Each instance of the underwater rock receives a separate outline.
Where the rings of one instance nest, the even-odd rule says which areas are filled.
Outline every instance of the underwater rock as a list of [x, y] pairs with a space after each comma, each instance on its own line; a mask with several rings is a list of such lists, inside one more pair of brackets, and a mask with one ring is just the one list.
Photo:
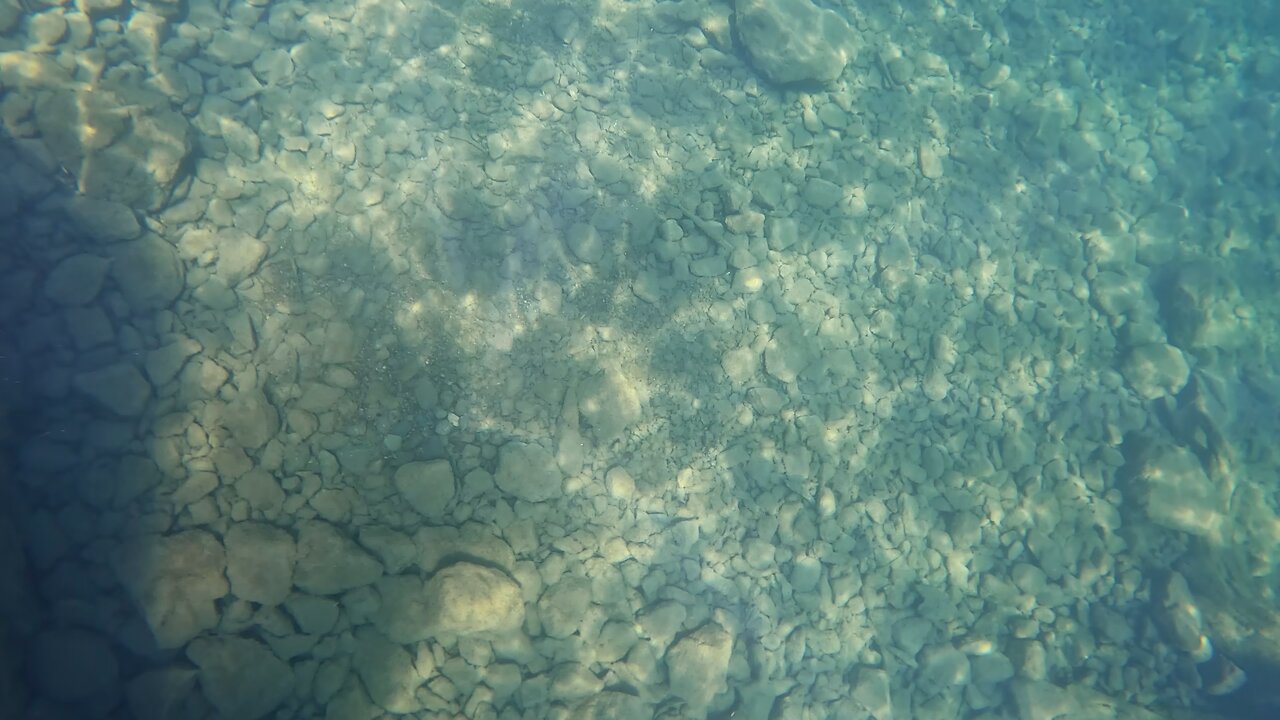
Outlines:
[[832, 10], [820, 8], [809, 0], [739, 0], [736, 4], [738, 34], [758, 71], [771, 81], [779, 84], [824, 83], [834, 80], [842, 73], [850, 59], [855, 37], [846, 21]]

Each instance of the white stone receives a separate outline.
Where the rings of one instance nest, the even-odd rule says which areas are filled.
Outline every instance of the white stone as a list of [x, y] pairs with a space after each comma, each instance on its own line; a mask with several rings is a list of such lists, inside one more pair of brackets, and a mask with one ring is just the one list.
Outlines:
[[926, 179], [937, 179], [941, 177], [943, 173], [942, 163], [938, 153], [931, 144], [926, 142], [919, 145], [918, 152], [918, 161], [921, 173]]

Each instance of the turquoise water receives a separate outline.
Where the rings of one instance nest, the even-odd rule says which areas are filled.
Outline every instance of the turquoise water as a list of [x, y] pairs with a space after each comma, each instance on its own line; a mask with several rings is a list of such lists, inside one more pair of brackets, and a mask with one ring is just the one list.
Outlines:
[[1267, 718], [1280, 707], [1277, 482], [1277, 116], [1280, 10], [1228, 3], [852, 2], [781, 0], [574, 3], [390, 0], [343, 2], [0, 1], [0, 489], [0, 716], [101, 718], [985, 718]]

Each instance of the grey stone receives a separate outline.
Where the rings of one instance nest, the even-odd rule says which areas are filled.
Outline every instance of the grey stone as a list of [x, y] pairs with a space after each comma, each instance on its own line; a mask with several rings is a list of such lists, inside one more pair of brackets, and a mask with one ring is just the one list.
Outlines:
[[500, 450], [495, 482], [502, 491], [527, 502], [543, 502], [560, 496], [562, 492], [563, 476], [553, 455], [541, 446], [512, 440], [504, 444]]
[[678, 641], [667, 651], [665, 658], [672, 695], [681, 698], [687, 703], [689, 714], [699, 716], [706, 712], [715, 696], [727, 689], [726, 679], [733, 642], [733, 636], [716, 622], [709, 622]]
[[[87, 196], [117, 202], [135, 209], [158, 210], [168, 201], [180, 171], [191, 149], [190, 126], [182, 115], [157, 105], [133, 114], [125, 132], [113, 143], [90, 153], [81, 166], [83, 170], [78, 183]], [[119, 107], [109, 107], [103, 110], [104, 115], [113, 111], [120, 116]]]
[[117, 548], [111, 555], [111, 564], [116, 576], [140, 609], [154, 636], [158, 647], [165, 649], [180, 647], [201, 632], [217, 625], [218, 617], [215, 601], [227, 594], [229, 587], [225, 576], [226, 562], [224, 549], [215, 536], [203, 530], [189, 530], [171, 536], [147, 535], [137, 537]]
[[427, 461], [418, 461], [407, 463], [396, 470], [393, 481], [401, 495], [415, 511], [429, 519], [440, 519], [444, 517], [445, 511], [456, 492], [456, 482], [450, 464], [447, 460], [438, 459]]
[[361, 527], [358, 538], [360, 544], [374, 553], [383, 565], [386, 573], [397, 574], [417, 561], [418, 550], [413, 539], [404, 533], [379, 525]]
[[[234, 486], [240, 497], [249, 503], [253, 510], [267, 517], [274, 515], [283, 505], [285, 497], [278, 480], [270, 473], [259, 467], [252, 467], [239, 476]], [[239, 448], [234, 448], [236, 457], [247, 462], [247, 459]], [[224, 477], [229, 473], [223, 473]]]
[[184, 288], [184, 274], [181, 263], [173, 246], [156, 235], [148, 234], [140, 239], [114, 246], [110, 250], [113, 261], [110, 270], [110, 275], [133, 310], [139, 313], [161, 309], [168, 306]]
[[130, 680], [126, 689], [126, 697], [132, 716], [138, 720], [179, 720], [189, 716], [188, 704], [195, 689], [199, 674], [196, 670], [186, 667], [165, 667], [144, 672]]
[[876, 720], [889, 720], [894, 717], [890, 683], [887, 671], [876, 668], [863, 667], [858, 670], [856, 680], [851, 695], [854, 701], [868, 712]]
[[1161, 343], [1148, 343], [1136, 347], [1130, 350], [1122, 367], [1122, 373], [1133, 389], [1145, 400], [1153, 400], [1170, 395], [1176, 395], [1185, 385], [1189, 377], [1190, 369], [1183, 353], [1176, 347]]
[[215, 32], [206, 52], [211, 59], [222, 64], [233, 66], [248, 64], [257, 58], [266, 46], [265, 38], [254, 33], [246, 27], [237, 25], [225, 30]]
[[1221, 536], [1227, 502], [1222, 487], [1211, 480], [1195, 454], [1184, 446], [1158, 446], [1147, 453], [1138, 474], [1143, 482], [1140, 498], [1150, 520], [1155, 523], [1174, 530], [1212, 539]]
[[199, 669], [199, 680], [204, 696], [223, 717], [241, 720], [256, 720], [275, 710], [293, 691], [294, 675], [289, 665], [278, 658], [261, 642], [244, 637], [221, 636], [197, 638], [188, 645], [186, 655]]
[[422, 681], [414, 667], [413, 658], [405, 648], [389, 640], [375, 630], [365, 627], [357, 632], [353, 657], [355, 669], [372, 700], [388, 712], [399, 715], [418, 711], [422, 707], [415, 695], [415, 691]]
[[65, 258], [56, 265], [46, 279], [44, 287], [45, 296], [59, 305], [68, 306], [84, 305], [93, 300], [100, 292], [110, 266], [110, 260], [99, 256], [83, 253]]
[[829, 209], [835, 207], [843, 196], [843, 189], [838, 185], [824, 178], [812, 177], [806, 182], [802, 194], [804, 199], [811, 205], [820, 209]]
[[380, 611], [374, 618], [374, 624], [387, 638], [402, 644], [414, 643], [430, 637], [431, 631], [429, 626], [431, 609], [423, 580], [415, 575], [383, 576], [375, 585], [381, 599]]
[[66, 202], [67, 213], [86, 233], [99, 240], [114, 242], [136, 239], [142, 234], [142, 228], [133, 210], [121, 203], [82, 195], [77, 195]]
[[1011, 679], [1015, 673], [1012, 663], [1008, 657], [998, 651], [975, 656], [971, 660], [971, 671], [974, 682], [981, 685], [994, 686]]
[[586, 420], [597, 440], [606, 443], [619, 439], [628, 428], [640, 420], [642, 412], [642, 400], [639, 386], [619, 369], [615, 367], [607, 367], [602, 371], [588, 378], [578, 386], [578, 408], [582, 419]]
[[520, 586], [508, 576], [492, 568], [460, 561], [437, 572], [426, 584], [425, 591], [430, 599], [431, 613], [429, 623], [433, 635], [465, 636], [516, 631], [523, 624], [525, 612]]
[[144, 367], [147, 376], [155, 386], [162, 386], [175, 378], [190, 357], [200, 351], [202, 347], [200, 343], [192, 338], [183, 336], [149, 352], [146, 357]]
[[232, 592], [239, 598], [269, 606], [279, 605], [288, 597], [292, 587], [293, 568], [296, 552], [293, 537], [283, 530], [267, 524], [252, 522], [244, 522], [231, 525], [224, 538], [227, 556], [227, 574]]
[[55, 701], [70, 703], [113, 700], [118, 689], [119, 675], [119, 663], [107, 638], [91, 630], [75, 627], [50, 628], [37, 635], [32, 644], [30, 667], [34, 681], [44, 694]]
[[930, 696], [954, 690], [968, 684], [971, 677], [971, 671], [969, 657], [949, 644], [927, 648], [922, 654], [915, 685], [923, 695]]
[[218, 277], [229, 287], [234, 287], [256, 271], [267, 254], [267, 245], [260, 240], [242, 231], [234, 229], [226, 229], [218, 233], [216, 242], [218, 255], [215, 270]]
[[265, 445], [279, 430], [279, 413], [261, 390], [255, 388], [241, 392], [224, 408], [220, 418], [222, 425], [242, 447], [252, 450]]
[[339, 606], [335, 600], [298, 593], [294, 593], [284, 602], [284, 608], [294, 620], [301, 632], [309, 635], [318, 636], [326, 634], [333, 629], [337, 621], [339, 613]]
[[96, 370], [78, 374], [73, 377], [72, 383], [77, 390], [94, 400], [104, 408], [124, 417], [136, 417], [141, 415], [152, 395], [151, 386], [136, 367], [127, 362], [121, 362]]
[[383, 571], [381, 564], [330, 524], [322, 521], [314, 520], [302, 523], [299, 528], [297, 546], [297, 562], [295, 567], [294, 582], [297, 587], [306, 592], [319, 595], [329, 595], [370, 584], [379, 578]]

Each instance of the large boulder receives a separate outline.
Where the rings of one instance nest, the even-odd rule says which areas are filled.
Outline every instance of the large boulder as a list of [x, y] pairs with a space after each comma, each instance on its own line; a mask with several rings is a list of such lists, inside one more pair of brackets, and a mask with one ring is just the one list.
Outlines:
[[215, 601], [227, 594], [230, 589], [226, 577], [226, 554], [223, 546], [214, 535], [202, 530], [189, 530], [170, 536], [148, 535], [135, 538], [117, 548], [110, 559], [117, 577], [141, 611], [155, 638], [158, 648], [167, 649], [180, 647], [202, 632], [216, 626], [219, 618]]
[[433, 635], [469, 636], [516, 630], [523, 624], [525, 612], [520, 586], [506, 574], [492, 568], [460, 561], [437, 572], [426, 584], [425, 590], [430, 602], [429, 626]]
[[265, 644], [250, 638], [225, 636], [197, 638], [190, 643], [186, 650], [187, 657], [199, 668], [199, 680], [204, 696], [218, 711], [221, 717], [245, 720], [256, 720], [273, 711], [293, 693], [294, 677], [291, 667], [278, 658]]
[[755, 68], [770, 81], [780, 84], [821, 84], [833, 81], [841, 74], [854, 54], [855, 37], [846, 20], [830, 9], [820, 8], [809, 0], [736, 0], [738, 35]]
[[312, 520], [301, 523], [298, 533], [294, 584], [305, 592], [316, 595], [331, 595], [373, 583], [383, 575], [383, 566], [352, 540], [327, 523], [319, 520]]

